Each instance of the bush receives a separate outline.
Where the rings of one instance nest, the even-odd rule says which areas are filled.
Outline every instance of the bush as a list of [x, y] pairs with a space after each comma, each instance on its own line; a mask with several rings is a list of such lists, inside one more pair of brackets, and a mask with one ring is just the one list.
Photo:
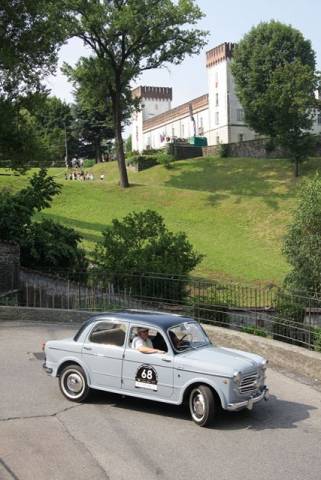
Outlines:
[[223, 158], [227, 158], [228, 157], [230, 153], [229, 144], [220, 144], [219, 147], [219, 157]]
[[57, 273], [61, 276], [72, 278], [77, 273], [82, 272], [86, 272], [88, 265], [84, 251], [79, 246], [82, 237], [73, 229], [63, 226], [50, 220], [42, 220], [44, 221], [34, 223], [29, 226], [26, 237], [21, 242], [21, 264], [26, 267], [51, 273]]
[[277, 317], [273, 319], [272, 330], [274, 339], [293, 344], [300, 345], [305, 342], [308, 343], [310, 339], [309, 331], [302, 331], [309, 329], [304, 325], [305, 309], [304, 300], [299, 297], [287, 293], [279, 292], [279, 293], [276, 299], [276, 311]]
[[[113, 272], [110, 274], [106, 273], [106, 278], [117, 279], [118, 289], [129, 288], [132, 294], [147, 297], [160, 298], [164, 300], [181, 300], [184, 296], [188, 272], [189, 274], [201, 260], [203, 256], [195, 252], [185, 233], [172, 233], [166, 227], [163, 219], [156, 211], [147, 210], [142, 212], [129, 214], [121, 220], [114, 219], [111, 224], [103, 233], [103, 240], [96, 248], [94, 255], [95, 261], [102, 276], [107, 272]], [[150, 272], [159, 274], [157, 281], [147, 276]]]
[[163, 151], [162, 152], [156, 155], [157, 163], [162, 165], [166, 167], [167, 168], [171, 168], [171, 164], [174, 160], [174, 157], [168, 153], [167, 153]]
[[321, 328], [314, 328], [313, 336], [314, 350], [318, 352], [321, 352]]
[[90, 168], [94, 166], [95, 164], [95, 160], [93, 159], [85, 159], [83, 163], [83, 167], [86, 168]]
[[292, 267], [292, 271], [288, 274], [285, 280], [285, 285], [292, 291], [302, 291], [305, 295], [312, 296], [321, 292], [321, 178], [317, 175], [311, 180], [305, 181], [301, 189], [297, 209], [294, 215], [293, 221], [288, 230], [284, 243], [283, 251], [289, 263]]
[[126, 162], [128, 166], [133, 166], [138, 170], [136, 171], [141, 171], [156, 165], [158, 163], [157, 160], [156, 156], [138, 155], [134, 155], [136, 156], [129, 157]]
[[242, 332], [259, 336], [263, 337], [267, 337], [268, 335], [266, 331], [255, 326], [251, 325], [243, 325], [241, 329]]

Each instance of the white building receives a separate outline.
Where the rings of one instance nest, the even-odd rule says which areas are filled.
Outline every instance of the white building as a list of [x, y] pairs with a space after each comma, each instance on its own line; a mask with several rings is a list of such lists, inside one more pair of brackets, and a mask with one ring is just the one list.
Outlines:
[[[187, 139], [195, 135], [207, 137], [208, 145], [216, 145], [220, 143], [231, 143], [255, 139], [258, 135], [244, 123], [244, 111], [236, 95], [234, 81], [230, 66], [234, 45], [233, 43], [224, 43], [206, 52], [206, 63], [208, 75], [208, 89], [209, 93], [185, 103], [175, 108], [171, 109], [172, 93], [172, 88], [162, 87], [140, 86], [133, 90], [133, 95], [141, 99], [141, 111], [134, 114], [132, 125], [132, 149], [140, 152], [146, 149], [152, 148], [159, 149], [175, 138], [182, 138]], [[317, 114], [313, 127], [313, 133], [321, 133], [321, 115]]]

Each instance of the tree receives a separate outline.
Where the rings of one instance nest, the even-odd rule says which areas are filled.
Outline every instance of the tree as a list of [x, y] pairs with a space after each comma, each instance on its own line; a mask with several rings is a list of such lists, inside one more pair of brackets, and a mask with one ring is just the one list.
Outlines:
[[2, 0], [0, 8], [0, 161], [17, 169], [22, 168], [28, 161], [38, 159], [42, 156], [42, 145], [38, 145], [38, 139], [25, 107], [26, 97], [32, 93], [41, 89], [41, 80], [48, 74], [53, 72], [56, 64], [58, 47], [63, 43], [66, 32], [64, 20], [60, 13], [59, 8], [54, 0]]
[[61, 276], [65, 276], [69, 278], [77, 277], [77, 273], [81, 273], [82, 280], [86, 280], [86, 272], [88, 265], [84, 250], [78, 246], [82, 237], [73, 229], [59, 224], [51, 220], [46, 219], [40, 222], [35, 222], [30, 225], [27, 230], [27, 234], [20, 244], [21, 248], [21, 264], [26, 267], [36, 270], [41, 270], [47, 273], [57, 273]]
[[71, 35], [78, 36], [95, 53], [101, 69], [105, 72], [107, 83], [107, 93], [111, 101], [121, 187], [129, 187], [125, 162], [122, 129], [124, 122], [124, 112], [127, 112], [132, 99], [130, 85], [144, 71], [161, 67], [166, 63], [180, 64], [187, 55], [198, 53], [205, 44], [205, 32], [191, 28], [202, 16], [200, 9], [196, 6], [194, 0], [178, 0], [178, 2], [170, 0], [105, 0], [101, 1], [91, 0], [65, 0], [65, 14], [71, 26]]
[[321, 178], [317, 174], [313, 179], [305, 182], [302, 187], [300, 192], [298, 205], [292, 223], [289, 227], [284, 243], [283, 251], [286, 256], [289, 263], [292, 267], [292, 271], [287, 276], [285, 282], [286, 286], [291, 290], [299, 290], [311, 296], [316, 293], [319, 295], [321, 291]]
[[317, 107], [315, 93], [318, 81], [315, 71], [315, 53], [312, 48], [310, 41], [304, 39], [303, 35], [296, 29], [276, 21], [272, 21], [268, 23], [262, 23], [252, 29], [241, 41], [235, 50], [232, 63], [232, 71], [235, 79], [237, 94], [244, 109], [246, 122], [258, 133], [270, 137], [273, 143], [284, 147], [295, 164], [295, 176], [299, 175], [299, 162], [309, 154], [312, 145], [311, 136], [308, 132], [312, 125], [314, 114]]
[[66, 140], [68, 143], [68, 150], [69, 154], [74, 153], [76, 143], [72, 137], [70, 132], [74, 120], [72, 114], [71, 107], [66, 103], [56, 97], [51, 97], [44, 94], [37, 94], [29, 113], [34, 118], [36, 133], [38, 141], [43, 147], [43, 154], [47, 162], [58, 162], [62, 163], [65, 159], [66, 153]]
[[125, 284], [132, 289], [133, 293], [140, 292], [142, 286], [140, 280], [144, 274], [155, 273], [171, 278], [160, 279], [156, 284], [150, 285], [147, 280], [144, 285], [144, 295], [151, 294], [155, 295], [166, 292], [166, 298], [180, 300], [183, 295], [187, 276], [204, 257], [196, 252], [188, 240], [185, 233], [173, 233], [168, 230], [163, 219], [156, 211], [147, 210], [142, 212], [129, 214], [121, 220], [114, 219], [111, 226], [107, 227], [103, 234], [103, 242], [96, 247], [94, 258], [100, 272], [104, 275], [116, 277], [123, 289]]
[[81, 57], [74, 68], [64, 63], [62, 70], [73, 84], [74, 88], [74, 95], [76, 102], [73, 109], [74, 122], [73, 131], [74, 135], [79, 138], [82, 143], [83, 147], [87, 146], [86, 150], [88, 151], [88, 143], [92, 148], [97, 162], [100, 162], [102, 157], [102, 143], [114, 138], [114, 132], [112, 126], [111, 102], [106, 92], [108, 92], [108, 81], [105, 71], [101, 69], [99, 61], [94, 57], [87, 58]]
[[27, 187], [14, 194], [4, 191], [0, 191], [0, 239], [14, 241], [21, 246], [21, 265], [49, 272], [56, 272], [60, 275], [86, 271], [87, 263], [84, 252], [78, 245], [81, 239], [80, 235], [73, 230], [49, 220], [44, 220], [40, 222], [33, 222], [34, 215], [44, 209], [49, 207], [54, 197], [59, 193], [60, 189], [52, 177], [48, 176], [45, 170], [41, 170], [38, 174], [33, 175]]

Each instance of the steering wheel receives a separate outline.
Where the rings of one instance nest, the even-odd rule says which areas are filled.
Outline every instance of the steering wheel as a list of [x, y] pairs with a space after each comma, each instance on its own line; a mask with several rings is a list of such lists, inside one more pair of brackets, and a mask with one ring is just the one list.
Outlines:
[[191, 342], [193, 338], [192, 334], [191, 333], [187, 333], [181, 337], [178, 341], [178, 345], [181, 346], [183, 341], [187, 339], [189, 336], [189, 340], [186, 340], [190, 342]]

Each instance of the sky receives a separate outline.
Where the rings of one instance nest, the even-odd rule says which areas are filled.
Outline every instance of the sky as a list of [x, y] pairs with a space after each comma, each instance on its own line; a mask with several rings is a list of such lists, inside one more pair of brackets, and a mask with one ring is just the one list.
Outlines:
[[[134, 85], [168, 86], [173, 88], [173, 107], [204, 94], [208, 92], [205, 59], [205, 52], [223, 42], [237, 42], [255, 25], [262, 21], [277, 20], [290, 25], [300, 30], [307, 39], [311, 40], [312, 46], [316, 53], [317, 67], [321, 71], [321, 31], [320, 27], [321, 11], [321, 0], [228, 0], [224, 1], [214, 0], [196, 0], [198, 5], [206, 16], [199, 22], [199, 27], [209, 31], [208, 43], [200, 55], [186, 58], [181, 65], [145, 72]], [[46, 84], [53, 94], [68, 102], [72, 102], [72, 87], [58, 69], [64, 61], [73, 66], [80, 57], [90, 53], [78, 39], [72, 39], [60, 49], [59, 64], [56, 76], [47, 78]]]

